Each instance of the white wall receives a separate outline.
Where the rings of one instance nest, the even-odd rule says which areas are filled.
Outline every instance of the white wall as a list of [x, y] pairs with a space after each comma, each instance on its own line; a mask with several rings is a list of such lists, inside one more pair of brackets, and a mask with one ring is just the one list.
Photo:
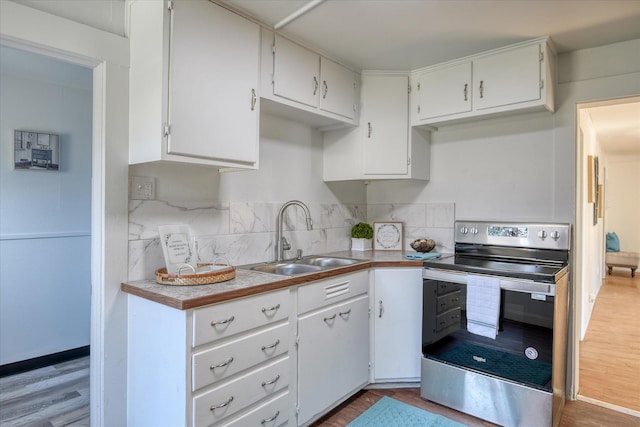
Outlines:
[[283, 203], [292, 199], [299, 199], [309, 206], [314, 226], [313, 231], [308, 231], [301, 209], [292, 206], [286, 213], [285, 233], [293, 248], [286, 256], [295, 256], [295, 249], [302, 248], [305, 254], [313, 254], [350, 249], [350, 229], [353, 224], [366, 218], [365, 187], [363, 183], [349, 182], [328, 185], [322, 181], [322, 141], [320, 133], [306, 125], [278, 117], [262, 114], [260, 130], [260, 170], [218, 173], [217, 169], [179, 164], [166, 164], [132, 165], [129, 172], [131, 176], [147, 176], [156, 178], [156, 200], [130, 201], [129, 224], [129, 280], [152, 279], [156, 269], [165, 266], [158, 240], [158, 224], [186, 224], [197, 241], [199, 261], [210, 262], [221, 256], [235, 265], [274, 260], [275, 229], [277, 212]]
[[[90, 345], [90, 253], [92, 93], [92, 73], [91, 69], [0, 45], [0, 133], [2, 137], [0, 171], [0, 308], [0, 365], [16, 362]], [[60, 171], [15, 170], [13, 166], [13, 130], [31, 130], [60, 135]]]
[[[627, 251], [640, 253], [640, 157], [605, 157], [605, 171], [606, 177], [605, 182], [604, 219], [606, 232], [615, 232], [620, 238], [621, 251]], [[640, 139], [637, 144], [640, 146]]]

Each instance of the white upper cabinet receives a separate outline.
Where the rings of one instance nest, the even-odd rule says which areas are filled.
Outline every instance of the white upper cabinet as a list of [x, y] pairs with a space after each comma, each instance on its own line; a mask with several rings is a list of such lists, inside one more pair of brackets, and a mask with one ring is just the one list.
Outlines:
[[426, 120], [471, 111], [472, 71], [471, 61], [444, 67], [430, 71], [426, 71], [416, 75], [415, 81], [416, 95], [418, 101], [417, 114], [420, 120]]
[[542, 59], [539, 43], [483, 57], [475, 60], [473, 66], [474, 96], [474, 106], [476, 110], [481, 110], [540, 100], [543, 94], [542, 87], [541, 63]]
[[553, 72], [555, 65], [555, 57], [547, 38], [541, 38], [426, 68], [412, 72], [411, 121], [412, 126], [424, 125], [437, 126], [464, 120], [483, 118], [489, 115], [539, 110], [554, 111], [553, 92]]
[[130, 25], [131, 66], [130, 77], [130, 163], [161, 161], [175, 161], [215, 166], [254, 169], [258, 167], [260, 30], [258, 25], [211, 2], [172, 0], [170, 9], [165, 1], [136, 1], [131, 4]]
[[408, 76], [404, 74], [363, 74], [362, 79], [362, 106], [360, 126], [356, 128], [331, 130], [324, 133], [324, 150], [323, 177], [325, 181], [396, 179], [421, 179], [425, 180], [429, 178], [429, 133], [416, 129], [409, 129], [408, 116]]
[[263, 90], [260, 96], [272, 102], [266, 103], [268, 112], [287, 116], [320, 128], [347, 124], [352, 125], [357, 124], [359, 74], [278, 34], [263, 30], [262, 79]]

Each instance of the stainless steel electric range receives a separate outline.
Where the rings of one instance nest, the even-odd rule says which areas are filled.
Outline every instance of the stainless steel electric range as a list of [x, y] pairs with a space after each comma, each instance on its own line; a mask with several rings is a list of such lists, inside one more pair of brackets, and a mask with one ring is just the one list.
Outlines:
[[421, 386], [421, 397], [504, 426], [557, 426], [565, 397], [566, 382], [569, 285], [569, 262], [571, 233], [570, 224], [470, 221], [455, 221], [455, 254], [424, 262]]

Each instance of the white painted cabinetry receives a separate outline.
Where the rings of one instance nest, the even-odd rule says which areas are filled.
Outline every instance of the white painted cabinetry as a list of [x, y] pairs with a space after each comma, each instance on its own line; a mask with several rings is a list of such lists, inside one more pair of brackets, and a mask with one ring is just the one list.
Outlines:
[[418, 382], [420, 378], [421, 343], [422, 307], [422, 268], [386, 268], [374, 270], [374, 293], [372, 297], [373, 335], [372, 339], [373, 363], [372, 381], [376, 383], [395, 382]]
[[130, 4], [130, 37], [131, 59], [130, 84], [130, 163], [161, 161], [174, 161], [224, 167], [255, 169], [258, 165], [259, 110], [260, 26], [212, 2], [172, 0], [170, 8], [167, 1], [151, 1], [137, 0]]
[[[277, 104], [267, 103], [271, 112], [288, 115], [297, 120], [308, 122], [319, 127], [336, 125], [337, 123], [356, 125], [359, 78], [355, 72], [340, 64], [306, 48], [280, 35], [263, 30], [262, 84], [265, 89], [261, 92], [262, 97]], [[304, 112], [313, 114], [316, 119], [305, 119]], [[293, 107], [288, 110], [282, 107]]]
[[303, 286], [298, 289], [298, 425], [304, 425], [316, 419], [366, 385], [369, 377], [369, 323], [368, 272], [361, 271]]
[[476, 119], [492, 115], [534, 110], [554, 111], [553, 88], [553, 71], [555, 67], [555, 54], [551, 48], [548, 38], [541, 38], [418, 70], [412, 71], [411, 126], [426, 125], [435, 126], [455, 122], [464, 119]]
[[362, 74], [361, 115], [359, 128], [330, 130], [324, 133], [324, 149], [323, 178], [327, 181], [385, 179], [421, 179], [425, 180], [429, 178], [429, 136], [427, 132], [416, 129], [410, 129], [408, 121], [409, 79], [406, 74]]
[[244, 425], [251, 420], [257, 425], [279, 426], [285, 424], [292, 414], [293, 401], [289, 389], [289, 382], [295, 372], [289, 354], [292, 332], [289, 320], [290, 310], [290, 291], [285, 289], [192, 310], [178, 310], [134, 296], [129, 296], [128, 425], [161, 427], [194, 426], [207, 426], [219, 422], [232, 425]]

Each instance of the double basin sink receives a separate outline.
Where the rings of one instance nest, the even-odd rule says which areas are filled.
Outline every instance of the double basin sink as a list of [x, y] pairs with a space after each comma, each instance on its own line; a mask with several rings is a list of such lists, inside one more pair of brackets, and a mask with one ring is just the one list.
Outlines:
[[277, 262], [256, 264], [244, 266], [240, 266], [239, 268], [268, 273], [289, 276], [293, 276], [303, 274], [313, 273], [356, 264], [368, 261], [361, 259], [344, 258], [340, 257], [318, 256], [308, 256], [302, 258]]

